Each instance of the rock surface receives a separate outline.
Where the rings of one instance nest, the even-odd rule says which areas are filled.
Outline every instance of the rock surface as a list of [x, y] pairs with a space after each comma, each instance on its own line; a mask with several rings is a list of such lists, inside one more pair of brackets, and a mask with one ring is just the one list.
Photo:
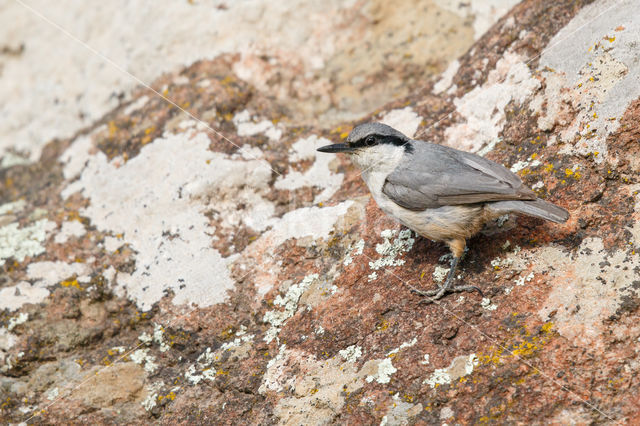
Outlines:
[[[156, 15], [167, 13], [148, 6], [153, 27], [172, 34], [172, 46], [155, 39], [127, 45], [144, 21], [138, 16], [117, 36], [88, 26], [77, 35], [149, 82], [157, 94], [111, 73], [108, 62], [83, 49], [62, 53], [64, 74], [53, 92], [46, 89], [53, 68], [40, 67], [49, 42], [69, 44], [53, 26], [47, 38], [28, 36], [23, 23], [48, 25], [23, 7], [2, 5], [15, 34], [0, 50], [0, 86], [5, 87], [23, 70], [27, 82], [44, 81], [32, 90], [18, 87], [3, 109], [0, 203], [0, 418], [13, 423], [88, 423], [327, 424], [629, 423], [638, 417], [640, 270], [640, 72], [636, 52], [640, 31], [633, 0], [556, 2], [538, 0], [477, 2], [409, 1], [395, 9], [382, 2], [333, 2], [321, 8], [302, 1], [287, 9], [257, 2], [172, 6], [171, 13], [185, 18], [177, 29]], [[463, 281], [480, 287], [485, 294], [450, 295], [437, 304], [423, 305], [410, 288], [433, 288], [447, 272], [446, 248], [406, 231], [378, 209], [355, 168], [344, 158], [316, 153], [315, 148], [345, 138], [356, 121], [382, 120], [417, 138], [474, 151], [509, 166], [541, 196], [570, 210], [572, 219], [560, 226], [525, 217], [510, 217], [470, 241], [461, 272]], [[192, 19], [205, 12], [221, 33], [251, 10], [260, 26], [242, 29], [213, 48], [202, 40], [215, 35]], [[78, 81], [80, 54], [91, 57], [86, 73], [96, 71], [103, 85]], [[144, 47], [170, 50], [164, 66], [145, 62]], [[64, 26], [71, 23], [35, 1], [32, 7]], [[83, 16], [94, 19], [110, 13], [110, 4]], [[125, 19], [119, 5], [113, 22]], [[115, 40], [128, 47], [118, 52]]]

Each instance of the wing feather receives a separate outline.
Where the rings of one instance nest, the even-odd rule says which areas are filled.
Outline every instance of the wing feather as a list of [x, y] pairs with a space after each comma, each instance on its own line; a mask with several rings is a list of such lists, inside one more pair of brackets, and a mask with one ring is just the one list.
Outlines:
[[419, 141], [412, 141], [413, 152], [405, 154], [403, 161], [387, 178], [382, 191], [400, 206], [413, 210], [421, 210], [449, 205], [473, 204], [477, 203], [512, 200], [536, 200], [535, 193], [523, 185], [519, 177], [501, 165], [479, 156], [451, 148]]

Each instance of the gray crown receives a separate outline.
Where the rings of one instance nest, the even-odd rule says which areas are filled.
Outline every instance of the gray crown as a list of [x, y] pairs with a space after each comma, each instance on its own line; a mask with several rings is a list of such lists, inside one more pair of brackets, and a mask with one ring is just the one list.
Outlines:
[[370, 135], [391, 136], [399, 137], [404, 140], [409, 140], [410, 138], [400, 132], [389, 126], [378, 122], [372, 122], [359, 125], [352, 130], [346, 139], [348, 143], [354, 143]]

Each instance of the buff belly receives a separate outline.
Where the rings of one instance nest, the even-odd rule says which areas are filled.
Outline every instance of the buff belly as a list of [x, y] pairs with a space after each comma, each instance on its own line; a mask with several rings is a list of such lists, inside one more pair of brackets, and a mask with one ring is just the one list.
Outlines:
[[478, 232], [484, 224], [483, 206], [445, 206], [438, 208], [421, 211], [412, 211], [398, 206], [391, 211], [387, 211], [384, 207], [383, 211], [396, 219], [401, 223], [422, 236], [435, 241], [448, 241], [456, 239], [466, 239]]

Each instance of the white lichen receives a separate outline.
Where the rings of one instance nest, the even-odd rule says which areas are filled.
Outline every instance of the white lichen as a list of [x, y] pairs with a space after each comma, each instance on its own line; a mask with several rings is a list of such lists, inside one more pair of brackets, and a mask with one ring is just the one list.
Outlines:
[[514, 263], [513, 259], [508, 257], [506, 258], [496, 257], [495, 259], [491, 260], [491, 266], [497, 271], [506, 268], [510, 266]]
[[199, 383], [203, 380], [207, 380], [211, 381], [215, 380], [216, 374], [216, 369], [212, 366], [215, 359], [215, 354], [208, 346], [205, 351], [199, 356], [194, 365], [190, 365], [184, 375], [189, 382], [195, 385]]
[[252, 342], [255, 336], [256, 335], [244, 333], [240, 334], [240, 330], [236, 335], [237, 337], [233, 341], [225, 343], [220, 347], [220, 351], [224, 351], [229, 350], [233, 348], [239, 347], [245, 343]]
[[498, 142], [502, 140], [501, 138], [497, 138], [492, 140], [487, 144], [483, 148], [476, 152], [476, 154], [483, 157], [494, 149]]
[[459, 60], [455, 60], [450, 63], [445, 71], [440, 75], [440, 79], [434, 84], [433, 89], [433, 93], [437, 95], [447, 90], [451, 86], [453, 78], [459, 70], [460, 64]]
[[27, 303], [39, 303], [46, 299], [50, 291], [43, 287], [43, 281], [38, 281], [32, 285], [32, 284], [26, 281], [20, 281], [12, 286], [7, 286], [0, 289], [0, 310], [7, 309], [10, 311], [14, 311], [20, 308]]
[[4, 226], [0, 227], [0, 266], [4, 265], [6, 259], [12, 258], [19, 262], [24, 261], [26, 257], [35, 257], [45, 252], [44, 242], [47, 238], [48, 233], [56, 227], [55, 223], [45, 219], [41, 219], [31, 224], [21, 228], [18, 222], [11, 223]]
[[364, 249], [365, 243], [363, 239], [362, 239], [355, 243], [349, 246], [347, 255], [346, 255], [342, 265], [346, 266], [350, 265], [353, 261], [353, 257], [358, 256], [362, 254]]
[[444, 281], [450, 270], [450, 268], [448, 267], [443, 267], [439, 265], [437, 265], [432, 275], [435, 282], [439, 283]]
[[149, 97], [147, 95], [143, 95], [129, 104], [123, 111], [124, 116], [129, 116], [146, 105], [146, 104], [149, 100]]
[[448, 367], [440, 369], [436, 369], [428, 378], [423, 381], [424, 384], [429, 384], [432, 388], [436, 388], [437, 386], [451, 383], [453, 381], [472, 373], [478, 362], [478, 360], [475, 354], [471, 354], [467, 356], [459, 356], [455, 358]]
[[352, 363], [356, 362], [358, 358], [362, 357], [362, 349], [361, 347], [356, 345], [351, 345], [353, 346], [350, 346], [345, 349], [339, 351], [340, 356], [342, 356], [345, 360], [346, 361]]
[[154, 328], [153, 337], [154, 342], [159, 345], [159, 348], [161, 352], [165, 352], [170, 349], [170, 347], [164, 340], [164, 328], [159, 324], [154, 324]]
[[263, 394], [269, 390], [279, 392], [283, 389], [280, 383], [280, 376], [284, 368], [286, 347], [286, 343], [279, 347], [278, 354], [267, 363], [267, 367], [263, 379], [263, 381], [259, 389], [259, 393]]
[[55, 400], [58, 397], [59, 393], [59, 389], [58, 387], [54, 387], [50, 389], [45, 393], [46, 398], [51, 401]]
[[282, 135], [282, 129], [275, 126], [270, 120], [262, 120], [258, 121], [253, 118], [248, 110], [243, 110], [232, 118], [233, 123], [236, 125], [238, 136], [253, 136], [259, 134], [263, 134], [273, 141], [278, 141]]
[[386, 358], [379, 362], [377, 368], [377, 372], [374, 374], [366, 377], [366, 381], [370, 383], [375, 380], [377, 383], [384, 384], [389, 383], [391, 376], [398, 370], [393, 366], [391, 358]]
[[15, 317], [10, 318], [7, 325], [7, 330], [10, 331], [14, 329], [17, 326], [24, 323], [28, 320], [29, 316], [27, 313], [21, 312]]
[[149, 355], [149, 348], [145, 349], [139, 349], [135, 351], [129, 355], [130, 359], [135, 363], [140, 365], [144, 364], [144, 370], [151, 374], [157, 370], [158, 366], [155, 361], [156, 360], [155, 356]]
[[511, 101], [516, 105], [522, 105], [531, 94], [540, 86], [540, 82], [531, 76], [529, 68], [526, 64], [523, 57], [513, 52], [506, 52], [502, 58], [498, 61], [494, 70], [490, 71], [486, 82], [481, 86], [477, 86], [462, 97], [454, 100], [456, 111], [465, 121], [450, 127], [446, 129], [445, 134], [448, 145], [461, 149], [476, 151], [486, 144], [498, 138], [505, 123], [505, 109]]
[[489, 311], [493, 311], [497, 309], [497, 305], [491, 303], [491, 300], [488, 298], [483, 298], [481, 302], [481, 304], [482, 308]]
[[[370, 268], [374, 270], [379, 270], [383, 268], [403, 265], [406, 262], [402, 259], [396, 259], [400, 255], [409, 252], [413, 246], [415, 240], [412, 236], [412, 232], [407, 229], [400, 231], [399, 233], [395, 230], [386, 229], [379, 234], [384, 238], [383, 242], [376, 245], [376, 252], [383, 256], [378, 259], [369, 263]], [[392, 241], [392, 239], [396, 234], [398, 235], [396, 239]]]
[[22, 199], [16, 201], [7, 203], [0, 205], [0, 215], [14, 214], [18, 213], [23, 210], [27, 203]]
[[63, 222], [62, 226], [58, 234], [54, 238], [54, 242], [58, 244], [63, 244], [67, 242], [71, 237], [79, 237], [83, 236], [86, 232], [85, 226], [81, 222], [73, 220], [75, 221], [69, 221]]
[[512, 172], [516, 173], [526, 168], [535, 168], [543, 164], [542, 163], [537, 157], [532, 156], [527, 160], [515, 162], [510, 169]]
[[153, 341], [153, 337], [149, 334], [145, 332], [143, 332], [139, 337], [138, 335], [138, 340], [139, 340], [144, 344], [149, 345]]
[[417, 342], [417, 338], [413, 338], [412, 340], [407, 342], [403, 342], [398, 348], [394, 349], [387, 353], [387, 357], [398, 353], [399, 351], [404, 349], [410, 347], [414, 346]]
[[381, 122], [390, 126], [396, 129], [409, 137], [413, 137], [417, 130], [423, 119], [409, 106], [407, 107], [390, 111], [384, 115], [380, 121]]
[[310, 274], [303, 279], [299, 284], [292, 285], [284, 296], [278, 295], [274, 300], [274, 305], [279, 306], [284, 308], [284, 310], [275, 310], [266, 312], [262, 320], [268, 323], [272, 326], [265, 334], [263, 340], [269, 344], [277, 336], [281, 328], [286, 321], [294, 315], [298, 307], [298, 302], [300, 298], [314, 280], [318, 279], [318, 274]]
[[528, 275], [520, 277], [514, 281], [517, 286], [522, 286], [526, 283], [524, 282], [530, 282], [534, 277], [534, 273], [532, 272], [531, 271]]
[[545, 183], [541, 180], [531, 186], [532, 189], [534, 190], [538, 190], [544, 188]]
[[449, 407], [443, 407], [440, 413], [440, 419], [442, 420], [446, 420], [450, 418], [454, 417], [455, 414], [453, 410]]
[[[268, 181], [272, 171], [265, 160], [235, 161], [225, 154], [211, 151], [209, 137], [204, 133], [167, 133], [142, 147], [138, 155], [125, 162], [122, 158], [108, 159], [100, 150], [94, 155], [75, 151], [75, 143], [67, 150], [82, 157], [83, 165], [79, 179], [73, 181], [61, 192], [64, 199], [79, 191], [90, 201], [79, 213], [88, 218], [97, 230], [122, 237], [117, 246], [128, 244], [134, 252], [135, 268], [131, 273], [118, 272], [116, 293], [134, 300], [140, 309], [147, 310], [171, 291], [174, 304], [197, 304], [202, 307], [221, 302], [227, 297], [227, 290], [235, 285], [228, 269], [229, 259], [225, 259], [211, 244], [212, 224], [205, 214], [207, 201], [212, 197], [217, 211], [222, 211], [221, 221], [231, 226], [248, 222], [265, 224], [271, 216], [260, 194], [269, 187]], [[234, 193], [230, 200], [221, 194]], [[237, 205], [246, 201], [247, 207], [243, 209]]]
[[31, 163], [31, 160], [22, 156], [14, 154], [10, 152], [5, 152], [0, 159], [0, 170], [3, 169], [19, 165], [26, 165]]
[[304, 159], [309, 159], [309, 152], [312, 152], [313, 163], [309, 169], [303, 172], [300, 172], [291, 168], [285, 176], [281, 176], [275, 181], [275, 189], [285, 189], [290, 191], [305, 187], [317, 187], [323, 190], [314, 199], [314, 203], [319, 203], [327, 200], [339, 189], [342, 184], [344, 177], [343, 173], [333, 173], [330, 167], [330, 163], [335, 159], [330, 156], [324, 155], [316, 151], [318, 147], [331, 144], [330, 140], [312, 135], [293, 144], [293, 153], [290, 158], [292, 163]]
[[141, 404], [145, 410], [150, 411], [157, 405], [158, 392], [154, 392], [149, 394]]
[[126, 349], [124, 346], [115, 346], [111, 348], [110, 347], [110, 351], [120, 354], [124, 353]]

